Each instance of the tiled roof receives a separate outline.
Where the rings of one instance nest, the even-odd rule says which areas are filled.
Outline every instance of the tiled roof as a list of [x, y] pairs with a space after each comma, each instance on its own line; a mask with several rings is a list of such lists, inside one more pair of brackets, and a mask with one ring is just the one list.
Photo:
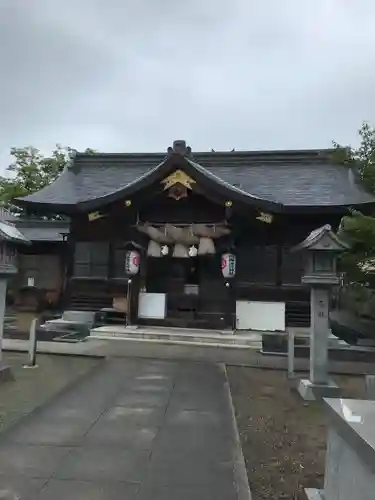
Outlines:
[[69, 233], [69, 221], [56, 221], [44, 220], [36, 218], [21, 218], [14, 222], [16, 226], [28, 240], [35, 242], [63, 242], [63, 235]]
[[60, 242], [64, 240], [63, 235], [69, 233], [69, 220], [46, 220], [42, 218], [30, 217], [24, 217], [12, 214], [11, 211], [3, 207], [0, 207], [0, 237], [14, 241], [21, 242], [43, 242]]
[[[287, 207], [327, 207], [352, 206], [370, 203], [375, 203], [375, 197], [367, 192], [358, 180], [347, 167], [332, 163], [330, 156], [332, 150], [298, 150], [294, 151], [228, 152], [194, 153], [188, 161], [194, 167], [213, 181], [254, 199], [259, 199]], [[166, 157], [165, 153], [143, 154], [90, 154], [78, 153], [71, 167], [65, 169], [61, 176], [51, 185], [34, 194], [23, 198], [21, 202], [69, 207], [107, 196], [137, 182], [142, 176], [147, 177], [148, 173], [155, 171], [162, 164]]]
[[24, 234], [19, 231], [19, 229], [12, 224], [2, 220], [0, 223], [0, 240], [3, 240], [15, 243], [26, 244], [30, 244], [30, 242]]

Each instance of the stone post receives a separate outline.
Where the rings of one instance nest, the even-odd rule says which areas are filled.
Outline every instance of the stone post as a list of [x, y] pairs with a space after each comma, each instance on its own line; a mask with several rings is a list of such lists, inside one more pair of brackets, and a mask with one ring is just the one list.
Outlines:
[[9, 214], [4, 210], [0, 210], [0, 217], [1, 224], [0, 233], [0, 381], [12, 378], [10, 368], [3, 365], [2, 360], [2, 347], [4, 324], [6, 304], [6, 299], [7, 281], [9, 278], [17, 273], [17, 245], [31, 244], [31, 242], [22, 235], [15, 226], [8, 222], [7, 217]]
[[295, 376], [294, 364], [295, 352], [295, 334], [294, 330], [290, 329], [288, 333], [288, 378], [293, 379]]
[[366, 397], [371, 400], [375, 400], [375, 375], [368, 375], [365, 377]]
[[37, 332], [38, 318], [34, 318], [31, 323], [30, 327], [29, 338], [29, 342], [28, 363], [23, 367], [26, 368], [37, 368], [36, 360], [37, 342]]
[[310, 381], [314, 384], [326, 384], [328, 381], [328, 343], [329, 321], [329, 289], [312, 286], [311, 291], [311, 324], [310, 347]]
[[4, 325], [6, 305], [7, 278], [4, 276], [0, 276], [0, 382], [9, 380], [13, 379], [10, 367], [3, 363], [3, 350], [2, 352], [3, 344], [3, 339]]
[[5, 315], [6, 295], [7, 283], [5, 278], [0, 278], [0, 364], [2, 361], [2, 347], [3, 341], [4, 323]]
[[338, 397], [340, 394], [340, 389], [330, 377], [328, 373], [329, 359], [328, 339], [329, 331], [329, 313], [330, 287], [326, 286], [312, 285], [310, 294], [311, 314], [310, 341], [310, 364], [309, 379], [301, 379], [298, 390], [304, 400], [314, 400], [321, 397]]

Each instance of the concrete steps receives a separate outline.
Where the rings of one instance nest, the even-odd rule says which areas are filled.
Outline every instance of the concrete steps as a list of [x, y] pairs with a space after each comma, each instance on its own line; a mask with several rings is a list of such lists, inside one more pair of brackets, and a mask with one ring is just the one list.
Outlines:
[[87, 337], [94, 323], [95, 313], [87, 311], [64, 311], [62, 317], [46, 321], [42, 327], [45, 331], [54, 334], [54, 340], [57, 340], [67, 342], [77, 342]]
[[223, 347], [239, 349], [261, 349], [261, 336], [257, 333], [242, 334], [225, 331], [173, 328], [151, 327], [150, 328], [114, 326], [104, 326], [92, 329], [90, 333], [90, 338], [104, 340], [116, 340], [126, 342], [152, 343], [182, 345], [216, 347]]

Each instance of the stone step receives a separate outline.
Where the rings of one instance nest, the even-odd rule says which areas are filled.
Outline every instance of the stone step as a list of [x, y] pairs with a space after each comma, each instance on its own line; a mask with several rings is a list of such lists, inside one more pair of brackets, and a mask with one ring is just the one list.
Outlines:
[[151, 338], [121, 337], [118, 336], [114, 337], [102, 336], [98, 334], [89, 337], [85, 340], [101, 340], [106, 341], [111, 340], [114, 342], [119, 342], [123, 345], [132, 345], [136, 344], [146, 346], [160, 345], [169, 346], [184, 346], [194, 348], [214, 349], [219, 348], [227, 350], [233, 350], [254, 352], [258, 350], [258, 346], [254, 346], [243, 344], [231, 344], [220, 342], [208, 342], [192, 340], [163, 339]]
[[63, 312], [62, 317], [48, 320], [44, 323], [43, 328], [48, 331], [54, 331], [58, 332], [62, 334], [67, 333], [82, 333], [86, 330], [88, 335], [89, 329], [93, 327], [95, 320], [95, 312], [91, 311], [82, 311], [68, 310]]
[[168, 343], [175, 343], [179, 344], [184, 343], [198, 345], [211, 345], [234, 346], [249, 347], [261, 349], [261, 335], [252, 333], [246, 334], [238, 334], [209, 330], [196, 330], [164, 328], [156, 328], [151, 329], [117, 326], [106, 326], [95, 328], [90, 331], [90, 337], [105, 340], [113, 339], [124, 340], [156, 341]]
[[68, 310], [63, 312], [62, 316], [62, 320], [67, 321], [86, 324], [93, 325], [95, 320], [95, 312], [91, 311], [72, 310]]
[[87, 335], [82, 335], [82, 332], [69, 332], [57, 337], [54, 337], [53, 341], [59, 342], [76, 343], [86, 341], [87, 337]]
[[234, 335], [234, 331], [229, 329], [212, 329], [194, 328], [178, 327], [156, 326], [151, 326], [131, 325], [133, 326], [126, 327], [126, 331], [142, 331], [154, 333], [161, 332], [161, 333], [165, 332], [177, 334], [194, 334], [196, 333], [204, 335], [206, 334], [221, 335]]
[[45, 331], [52, 332], [60, 335], [73, 334], [77, 334], [81, 336], [88, 336], [90, 332], [90, 328], [91, 326], [86, 323], [82, 323], [75, 321], [69, 321], [58, 318], [60, 319], [50, 320], [46, 321], [42, 327]]

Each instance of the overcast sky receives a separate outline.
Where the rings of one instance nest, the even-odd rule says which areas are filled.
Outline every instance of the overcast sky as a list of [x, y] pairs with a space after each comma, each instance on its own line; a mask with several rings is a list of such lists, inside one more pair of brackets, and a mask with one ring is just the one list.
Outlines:
[[375, 0], [0, 0], [0, 168], [7, 166], [9, 147], [31, 144], [47, 152], [58, 142], [82, 150], [88, 146], [103, 151], [165, 151], [174, 139], [186, 139], [193, 150], [263, 149], [329, 147], [332, 140], [347, 144], [355, 141], [357, 129], [364, 120], [375, 123]]

